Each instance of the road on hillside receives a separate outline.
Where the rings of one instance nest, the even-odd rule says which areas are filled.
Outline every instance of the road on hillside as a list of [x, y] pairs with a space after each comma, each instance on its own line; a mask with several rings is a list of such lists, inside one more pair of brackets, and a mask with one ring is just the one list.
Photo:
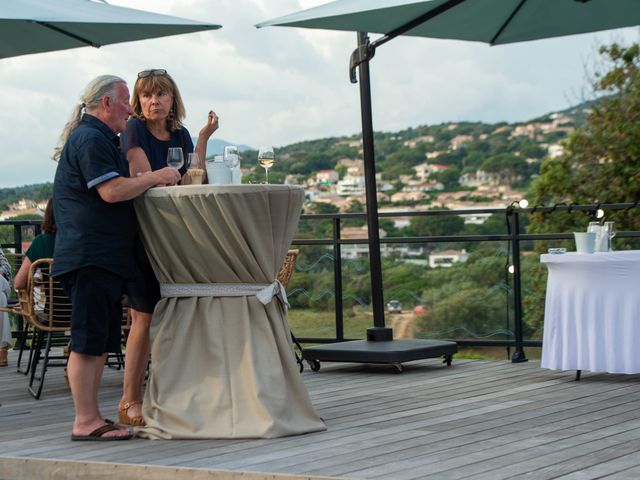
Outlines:
[[394, 314], [388, 313], [384, 316], [389, 326], [393, 329], [393, 335], [395, 339], [403, 339], [414, 338], [415, 330], [415, 316], [413, 312], [405, 312], [407, 313]]

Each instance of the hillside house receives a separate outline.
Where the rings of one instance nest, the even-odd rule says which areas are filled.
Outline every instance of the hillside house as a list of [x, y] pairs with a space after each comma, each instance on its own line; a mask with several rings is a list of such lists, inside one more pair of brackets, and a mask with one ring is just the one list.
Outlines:
[[336, 166], [345, 166], [347, 169], [347, 173], [350, 173], [354, 175], [364, 175], [364, 162], [360, 159], [355, 159], [357, 160], [347, 158], [343, 158], [337, 161]]
[[444, 190], [444, 186], [441, 182], [424, 180], [425, 181], [417, 180], [411, 180], [402, 188], [402, 192], [421, 192], [436, 191], [440, 191]]
[[287, 185], [300, 185], [300, 175], [294, 174], [287, 174], [285, 177], [284, 184]]
[[[361, 244], [343, 244], [341, 248], [342, 259], [355, 259], [369, 256], [369, 247], [368, 243], [363, 243]], [[368, 225], [364, 225], [360, 227], [343, 227], [341, 231], [341, 240], [361, 240], [368, 239]], [[387, 244], [380, 244], [380, 252], [382, 257], [387, 257], [390, 253]], [[385, 238], [387, 234], [383, 229], [379, 229], [379, 238]]]
[[437, 164], [431, 164], [426, 162], [413, 167], [416, 173], [416, 177], [423, 181], [427, 179], [431, 174], [441, 172], [448, 169], [449, 167], [445, 165]]
[[348, 173], [340, 180], [336, 184], [336, 193], [341, 196], [356, 195], [365, 195], [365, 181], [364, 176], [355, 176]]
[[466, 143], [473, 141], [473, 136], [469, 135], [458, 135], [451, 139], [450, 146], [452, 150], [456, 150], [463, 146]]
[[471, 172], [461, 175], [458, 180], [460, 185], [470, 187], [477, 187], [489, 185], [491, 186], [508, 185], [512, 184], [522, 178], [520, 175], [510, 175], [504, 172], [487, 172], [479, 169], [475, 172]]
[[402, 144], [405, 146], [410, 148], [414, 148], [416, 147], [418, 143], [432, 143], [436, 140], [433, 136], [429, 135], [425, 135], [423, 136], [417, 137], [406, 141]]
[[451, 267], [453, 264], [461, 262], [466, 262], [469, 256], [464, 248], [461, 250], [445, 250], [433, 253], [429, 255], [429, 265], [431, 268], [444, 267]]
[[556, 158], [563, 155], [564, 153], [564, 146], [559, 144], [552, 144], [547, 147], [547, 153], [550, 158]]
[[18, 201], [8, 205], [8, 209], [15, 211], [22, 211], [30, 209], [36, 208], [36, 202], [32, 200], [28, 199], [22, 199]]
[[421, 191], [407, 192], [402, 191], [396, 193], [392, 195], [390, 199], [392, 203], [402, 202], [419, 201], [423, 200], [427, 198], [427, 194]]
[[321, 170], [316, 173], [315, 178], [316, 183], [320, 185], [330, 185], [335, 184], [339, 180], [339, 176], [337, 171], [333, 170]]

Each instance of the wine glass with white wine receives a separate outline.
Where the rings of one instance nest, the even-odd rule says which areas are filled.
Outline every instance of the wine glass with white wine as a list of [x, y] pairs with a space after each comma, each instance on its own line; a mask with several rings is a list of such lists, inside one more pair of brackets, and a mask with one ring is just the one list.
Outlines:
[[275, 156], [273, 148], [270, 146], [261, 146], [259, 149], [258, 158], [258, 162], [265, 170], [266, 183], [269, 184], [268, 177], [268, 169], [274, 165], [275, 161]]

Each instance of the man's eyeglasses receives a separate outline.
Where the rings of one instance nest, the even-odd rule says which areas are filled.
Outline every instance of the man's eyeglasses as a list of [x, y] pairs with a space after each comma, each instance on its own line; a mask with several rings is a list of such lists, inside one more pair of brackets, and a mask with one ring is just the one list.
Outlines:
[[146, 78], [152, 76], [162, 76], [167, 75], [167, 71], [163, 69], [152, 69], [148, 70], [145, 70], [138, 73], [138, 78]]

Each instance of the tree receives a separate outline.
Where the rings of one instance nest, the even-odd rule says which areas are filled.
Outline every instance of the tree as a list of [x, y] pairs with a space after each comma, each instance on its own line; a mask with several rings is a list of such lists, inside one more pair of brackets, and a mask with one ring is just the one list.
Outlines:
[[[560, 157], [546, 160], [542, 163], [539, 177], [532, 187], [535, 204], [552, 205], [560, 202], [583, 204], [625, 202], [636, 202], [640, 195], [640, 47], [635, 43], [627, 47], [615, 44], [600, 47], [599, 52], [605, 59], [607, 71], [595, 74], [594, 94], [602, 97], [591, 105], [592, 110], [582, 128], [577, 129], [565, 142], [565, 153]], [[530, 274], [524, 277], [529, 284], [528, 288], [537, 294], [523, 297], [525, 324], [536, 333], [542, 328], [544, 290], [546, 281], [546, 268], [535, 267], [530, 269]], [[530, 230], [534, 232], [549, 232], [585, 230], [587, 219], [581, 215], [554, 212], [552, 215], [536, 214], [531, 216]], [[618, 230], [639, 230], [640, 218], [637, 209], [607, 212], [607, 220], [616, 220]], [[542, 252], [547, 248], [546, 242], [536, 242], [537, 249]]]
[[[639, 199], [640, 185], [640, 47], [635, 43], [628, 47], [616, 44], [600, 47], [599, 52], [607, 60], [608, 72], [595, 74], [594, 93], [604, 97], [595, 105], [584, 126], [573, 133], [566, 142], [564, 155], [554, 159], [547, 159], [542, 163], [540, 176], [532, 188], [536, 204], [574, 203], [633, 202]], [[576, 216], [554, 214], [545, 219], [537, 216], [536, 230], [541, 231], [556, 231], [560, 227], [584, 226], [584, 219]], [[621, 211], [608, 214], [609, 219], [617, 221], [619, 228], [637, 230], [640, 226], [640, 217], [635, 212]]]
[[480, 169], [487, 172], [496, 173], [509, 178], [513, 178], [519, 175], [524, 175], [528, 173], [528, 169], [526, 161], [522, 158], [516, 155], [508, 153], [501, 153], [487, 158], [481, 165]]
[[410, 227], [410, 234], [418, 236], [446, 236], [455, 235], [461, 232], [464, 227], [464, 219], [458, 216], [448, 215], [437, 215], [435, 216], [422, 216], [412, 217]]
[[312, 204], [309, 208], [310, 212], [308, 213], [319, 214], [327, 214], [338, 213], [339, 211], [338, 207], [329, 203], [317, 202]]
[[442, 183], [446, 188], [451, 188], [459, 186], [458, 181], [461, 174], [460, 169], [452, 166], [445, 170], [438, 172], [433, 173], [429, 175], [430, 180], [435, 180]]
[[[364, 213], [365, 209], [364, 205], [358, 200], [352, 200], [349, 204], [344, 213]], [[357, 218], [355, 219], [348, 219], [344, 220], [344, 226], [361, 226], [366, 224], [367, 222], [365, 218]]]
[[337, 165], [335, 169], [338, 174], [340, 179], [342, 179], [346, 174], [348, 170], [348, 169], [346, 165]]

